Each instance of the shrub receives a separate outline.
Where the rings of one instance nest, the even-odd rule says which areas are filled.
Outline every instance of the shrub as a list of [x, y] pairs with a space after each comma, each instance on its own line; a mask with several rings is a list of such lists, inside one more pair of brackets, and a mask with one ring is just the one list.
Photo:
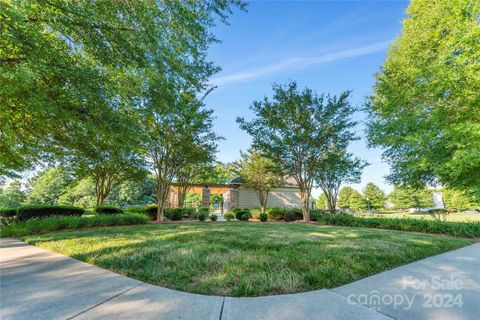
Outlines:
[[260, 213], [259, 217], [262, 222], [266, 222], [268, 219], [268, 214], [266, 213]]
[[[168, 218], [173, 221], [178, 221], [182, 220], [184, 211], [183, 210], [182, 208], [171, 208], [173, 209], [168, 208], [171, 209], [166, 211], [169, 211]], [[167, 209], [166, 207], [164, 210], [165, 213], [165, 209]]]
[[0, 209], [0, 226], [7, 226], [11, 224], [15, 219], [17, 214], [17, 209], [15, 208], [2, 208], [4, 209]]
[[183, 217], [186, 218], [191, 218], [195, 217], [196, 211], [196, 209], [194, 208], [182, 208], [183, 212]]
[[286, 221], [288, 222], [298, 220], [302, 220], [303, 218], [302, 210], [298, 208], [281, 208], [275, 207], [277, 208], [271, 208], [267, 209], [270, 219], [278, 221]]
[[197, 212], [200, 213], [204, 213], [204, 214], [208, 215], [209, 211], [210, 213], [210, 208], [207, 206], [201, 206], [200, 208], [199, 206]]
[[384, 229], [405, 231], [431, 233], [432, 234], [445, 234], [454, 236], [471, 238], [476, 237], [480, 237], [480, 222], [448, 222], [420, 219], [374, 218], [366, 218], [358, 217], [348, 214], [319, 214], [315, 217], [320, 224], [345, 226], [352, 227], [360, 227]]
[[218, 217], [218, 215], [214, 214], [210, 215], [211, 222], [212, 221], [217, 221]]
[[242, 215], [247, 214], [248, 214], [248, 215], [250, 219], [250, 210], [248, 209], [238, 209], [240, 210], [236, 210], [235, 215], [236, 219], [239, 220], [243, 220], [241, 219]]
[[62, 206], [40, 205], [35, 206], [24, 206], [17, 209], [17, 220], [22, 221], [27, 220], [33, 218], [42, 218], [52, 216], [81, 216], [85, 211], [84, 209], [71, 206]]
[[145, 224], [148, 220], [148, 216], [141, 214], [128, 213], [120, 215], [100, 215], [81, 217], [83, 216], [52, 216], [41, 219], [32, 219], [21, 221], [16, 221], [9, 226], [1, 229], [0, 233], [1, 237], [17, 236], [21, 236], [29, 234], [40, 233], [59, 230], [83, 228], [128, 225]]
[[119, 214], [123, 213], [123, 210], [117, 207], [111, 206], [98, 206], [95, 208], [95, 212], [99, 214]]
[[228, 212], [224, 214], [224, 218], [228, 221], [234, 220], [235, 218], [235, 214], [232, 212]]
[[130, 213], [135, 213], [146, 214], [147, 208], [146, 206], [130, 206], [125, 209], [125, 212]]
[[240, 211], [242, 211], [242, 209], [237, 207], [234, 208], [233, 207], [231, 211], [235, 214]]
[[202, 212], [203, 213], [199, 213], [197, 216], [198, 220], [203, 221], [205, 221], [206, 217], [206, 214]]
[[301, 209], [295, 208], [287, 208], [285, 212], [284, 219], [287, 222], [289, 222], [303, 219], [303, 214]]
[[247, 213], [243, 213], [240, 217], [240, 220], [243, 221], [248, 221], [250, 217], [250, 213], [246, 212]]

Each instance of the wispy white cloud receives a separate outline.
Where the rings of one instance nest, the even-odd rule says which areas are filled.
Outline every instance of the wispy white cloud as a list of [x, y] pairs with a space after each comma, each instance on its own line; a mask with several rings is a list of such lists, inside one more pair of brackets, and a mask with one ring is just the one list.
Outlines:
[[282, 71], [298, 69], [335, 61], [347, 58], [352, 58], [378, 52], [384, 50], [388, 47], [389, 42], [379, 42], [366, 46], [345, 50], [327, 53], [319, 56], [299, 57], [290, 58], [277, 63], [228, 75], [218, 77], [211, 79], [211, 84], [217, 86], [223, 86], [229, 84], [250, 80]]

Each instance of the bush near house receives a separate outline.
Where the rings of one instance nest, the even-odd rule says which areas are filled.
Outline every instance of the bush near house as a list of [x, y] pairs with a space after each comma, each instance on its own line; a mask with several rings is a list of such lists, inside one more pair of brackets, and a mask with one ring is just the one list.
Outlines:
[[21, 221], [27, 220], [33, 218], [43, 218], [51, 216], [80, 216], [84, 214], [85, 210], [81, 208], [70, 206], [62, 206], [40, 205], [36, 205], [34, 206], [25, 206], [17, 208], [17, 213], [16, 220]]
[[218, 217], [218, 215], [214, 214], [210, 215], [211, 222], [212, 221], [217, 221]]
[[246, 208], [243, 209], [239, 208], [233, 208], [232, 211], [234, 213], [237, 220], [242, 220], [241, 218], [244, 214], [248, 214], [248, 218], [252, 217], [251, 216], [251, 214], [250, 209]]
[[203, 213], [198, 213], [197, 216], [198, 220], [203, 221], [207, 220], [206, 219], [206, 214], [202, 212]]
[[234, 220], [235, 218], [235, 214], [232, 212], [228, 212], [224, 214], [224, 218], [228, 221]]
[[369, 218], [368, 219], [354, 216], [349, 214], [318, 214], [314, 216], [319, 224], [354, 227], [373, 228], [395, 230], [427, 233], [436, 234], [445, 234], [460, 237], [473, 238], [480, 237], [480, 222], [448, 222], [420, 219], [409, 219]]
[[117, 207], [111, 206], [98, 206], [96, 207], [95, 208], [95, 212], [99, 214], [119, 214], [123, 213], [123, 210]]
[[250, 218], [250, 213], [248, 212], [244, 212], [240, 217], [240, 219], [238, 220], [244, 221], [248, 221]]
[[283, 208], [275, 207], [273, 208], [268, 208], [267, 207], [266, 212], [271, 220], [280, 221], [284, 221], [289, 222], [297, 220], [301, 220], [303, 219], [303, 215], [301, 209], [297, 208]]
[[128, 213], [118, 215], [110, 215], [78, 216], [60, 216], [60, 215], [45, 217], [41, 219], [30, 219], [22, 221], [15, 221], [8, 226], [2, 228], [0, 232], [0, 237], [18, 236], [22, 236], [30, 234], [41, 233], [60, 230], [94, 227], [101, 227], [112, 226], [145, 224], [148, 220], [147, 216], [142, 214]]
[[179, 221], [183, 219], [184, 210], [181, 208], [173, 208], [168, 210], [169, 213], [167, 218], [173, 221]]

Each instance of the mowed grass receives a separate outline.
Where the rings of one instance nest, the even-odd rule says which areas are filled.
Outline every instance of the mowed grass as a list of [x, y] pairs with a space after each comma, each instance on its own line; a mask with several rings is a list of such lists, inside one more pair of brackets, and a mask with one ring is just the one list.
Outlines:
[[[355, 214], [355, 216], [367, 218], [377, 217], [386, 218], [402, 218], [400, 219], [406, 218], [417, 219], [434, 220], [433, 216], [428, 213], [424, 212], [405, 212], [395, 211], [393, 212], [386, 212], [367, 214]], [[446, 215], [446, 221], [451, 222], [480, 222], [480, 214], [464, 213], [451, 213]]]
[[23, 237], [26, 242], [150, 283], [178, 290], [209, 295], [244, 296], [256, 296], [299, 292], [334, 287], [429, 256], [464, 246], [474, 242], [466, 239], [395, 231], [300, 224], [227, 222], [208, 223], [172, 224], [101, 228], [92, 230], [55, 233]]

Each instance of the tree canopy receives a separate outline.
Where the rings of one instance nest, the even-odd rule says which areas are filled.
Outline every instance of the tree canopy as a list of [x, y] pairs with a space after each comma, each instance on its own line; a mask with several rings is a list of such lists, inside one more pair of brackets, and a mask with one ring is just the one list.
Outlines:
[[331, 154], [331, 150], [344, 150], [350, 141], [356, 138], [352, 130], [356, 123], [350, 119], [355, 109], [349, 104], [348, 99], [350, 92], [344, 92], [340, 96], [318, 95], [312, 90], [307, 88], [299, 90], [296, 82], [291, 82], [286, 85], [273, 85], [273, 99], [265, 98], [261, 101], [254, 101], [250, 108], [254, 114], [254, 118], [250, 122], [242, 118], [237, 118], [240, 127], [253, 137], [253, 146], [276, 163], [285, 174], [293, 177], [299, 186], [304, 220], [308, 221], [312, 187], [314, 186], [316, 174], [322, 171], [325, 161]]
[[385, 206], [386, 197], [384, 192], [377, 186], [373, 183], [369, 182], [364, 189], [363, 192], [364, 197], [367, 203], [367, 205], [368, 209], [372, 209], [376, 210], [377, 209], [384, 208]]
[[368, 136], [370, 145], [381, 147], [385, 150], [383, 156], [391, 164], [392, 172], [387, 178], [393, 183], [421, 187], [425, 184], [433, 184], [440, 183], [444, 186], [480, 194], [480, 104], [480, 26], [478, 19], [480, 12], [480, 2], [469, 0], [448, 1], [439, 0], [431, 1], [413, 0], [407, 9], [408, 17], [403, 22], [402, 34], [390, 47], [387, 58], [381, 70], [377, 73], [374, 92], [366, 106], [370, 113]]
[[259, 152], [253, 149], [251, 149], [246, 152], [241, 152], [241, 159], [235, 164], [238, 174], [244, 185], [252, 189], [257, 195], [260, 205], [261, 211], [264, 212], [267, 205], [269, 192], [274, 188], [283, 184], [283, 176], [278, 168], [272, 160], [266, 157]]

